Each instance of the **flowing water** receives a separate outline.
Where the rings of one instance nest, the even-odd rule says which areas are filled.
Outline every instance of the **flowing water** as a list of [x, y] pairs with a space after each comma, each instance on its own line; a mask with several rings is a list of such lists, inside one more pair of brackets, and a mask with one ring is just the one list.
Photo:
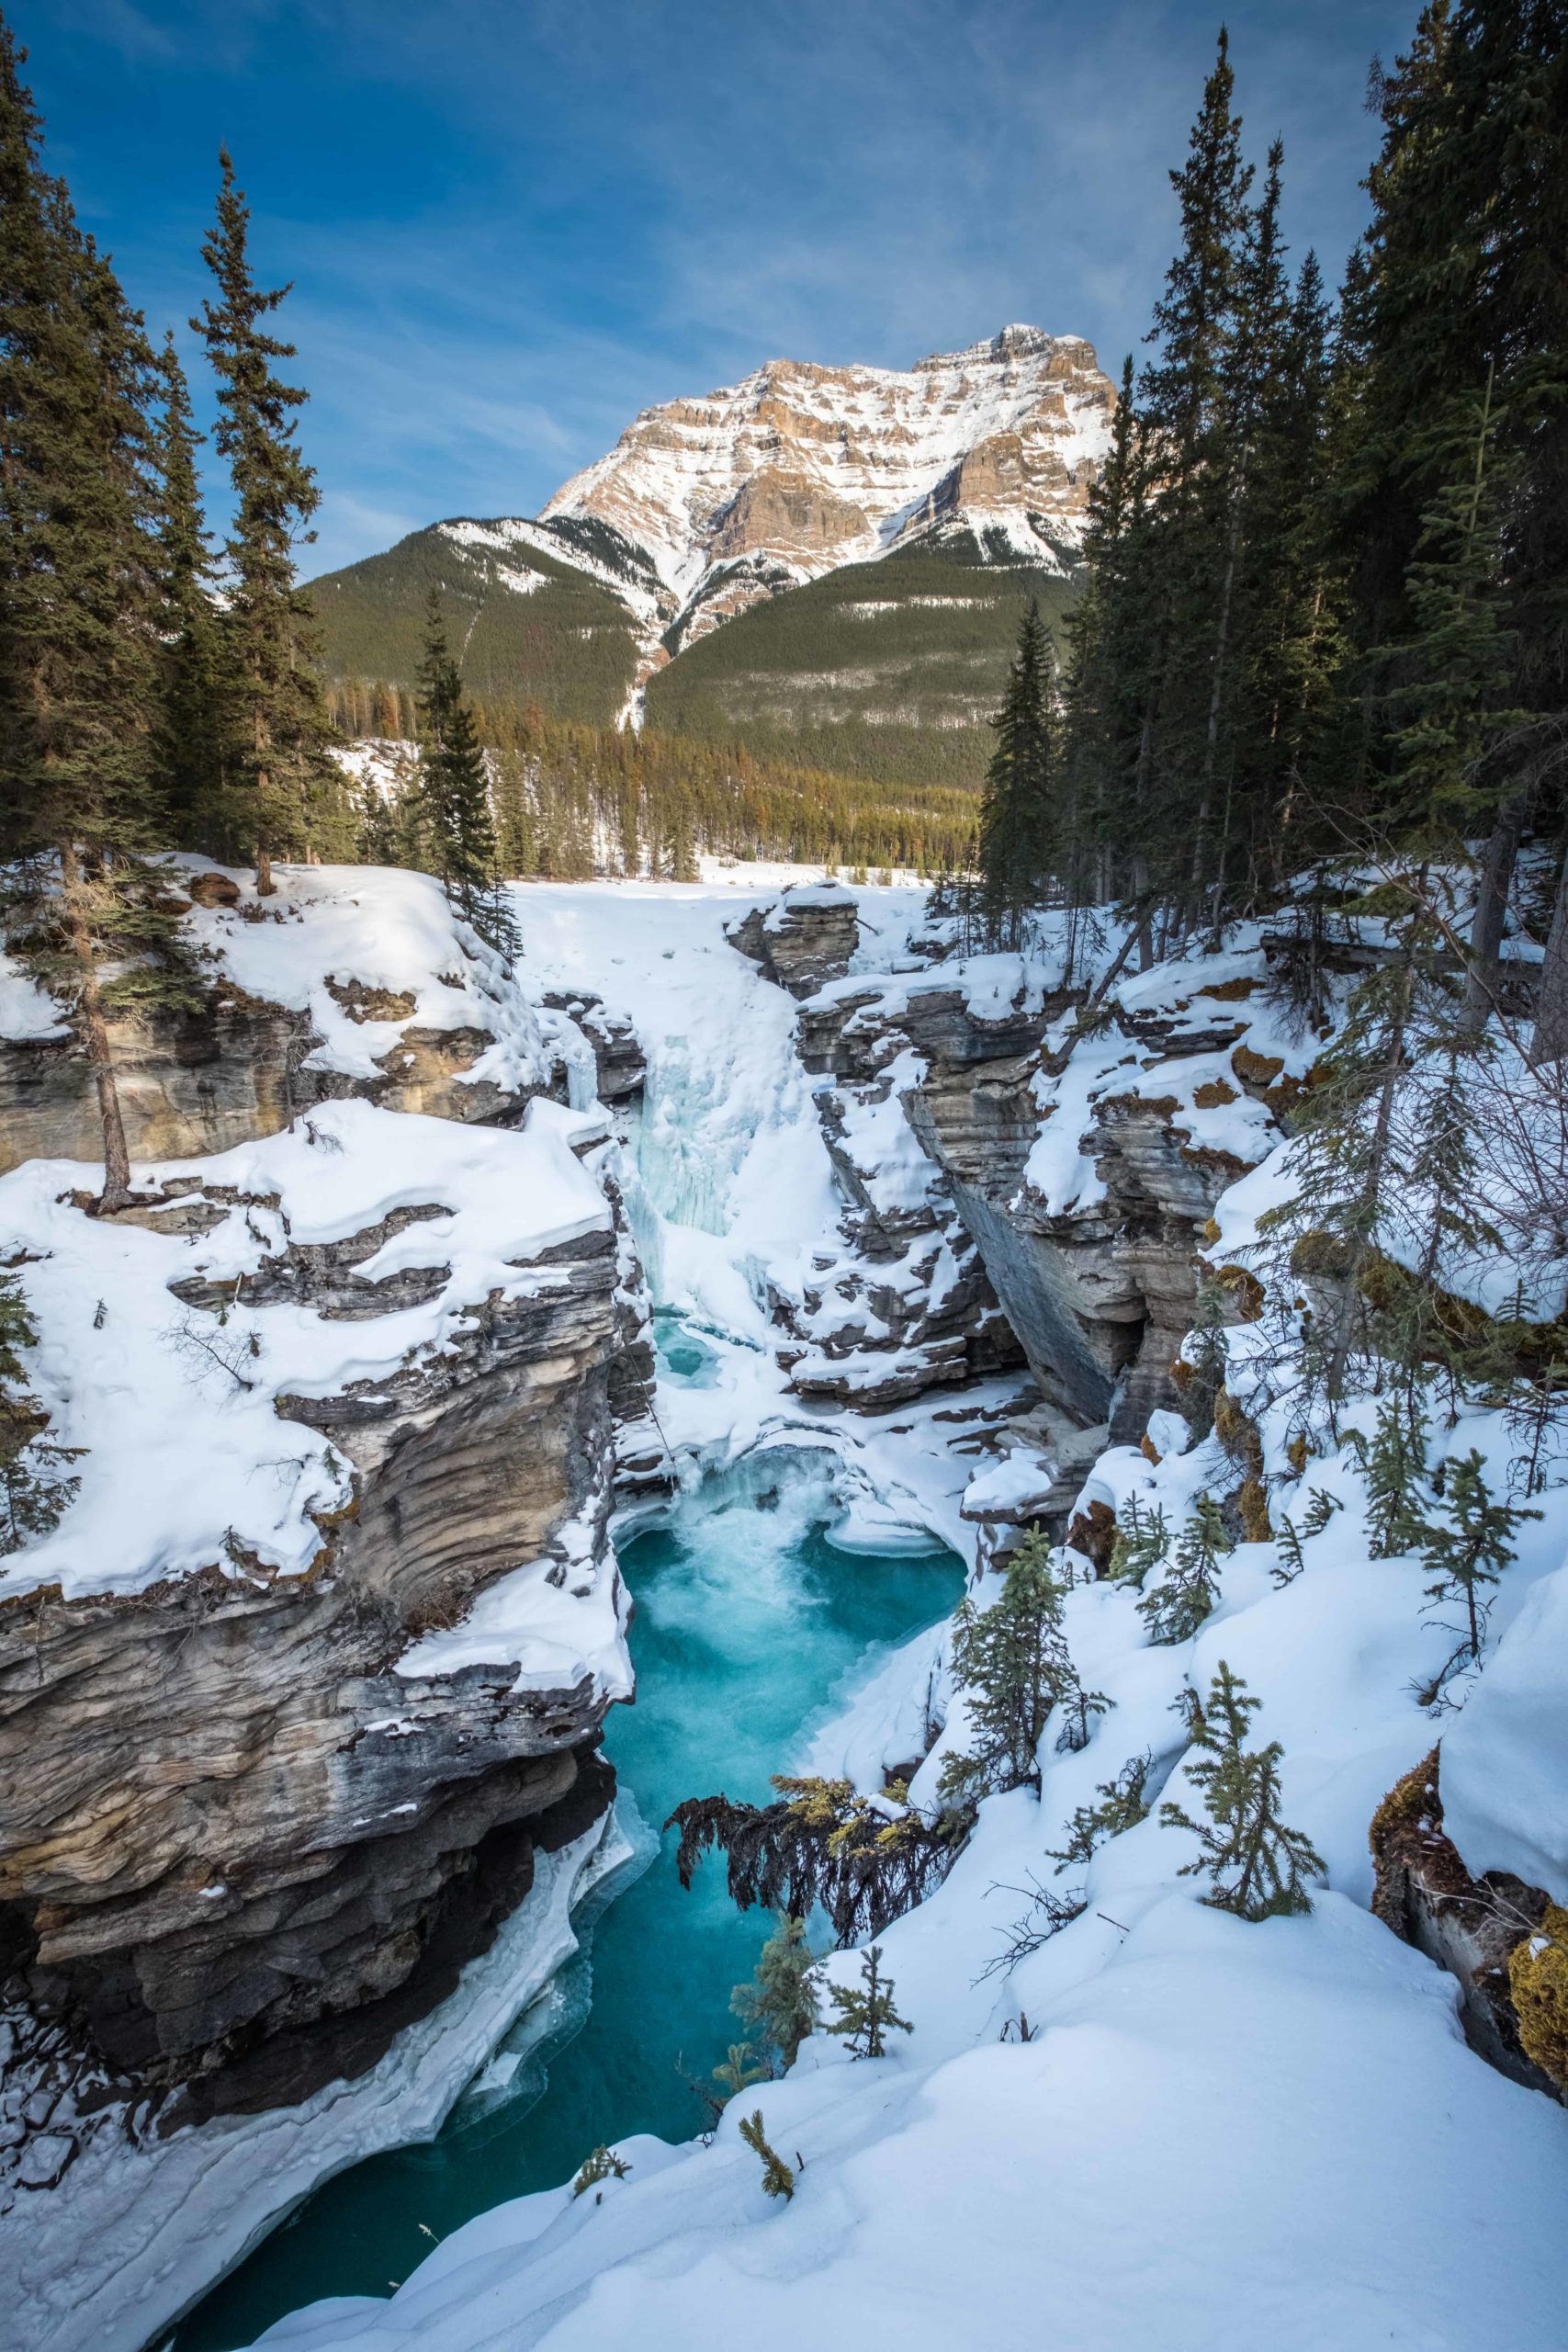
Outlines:
[[[637, 1857], [588, 1898], [577, 1920], [584, 1949], [525, 2014], [434, 2143], [373, 2157], [322, 2186], [184, 2322], [175, 2352], [230, 2352], [302, 2303], [338, 2294], [387, 2295], [451, 2229], [506, 2199], [564, 2182], [595, 2145], [648, 2131], [675, 2142], [700, 2132], [708, 2117], [690, 2078], [706, 2081], [741, 2030], [728, 2007], [734, 1984], [749, 1975], [771, 1922], [729, 1905], [720, 1860], [709, 1860], [682, 1894], [662, 1822], [683, 1797], [717, 1792], [765, 1801], [769, 1776], [800, 1758], [807, 1734], [868, 1677], [882, 1652], [949, 1613], [962, 1592], [961, 1564], [948, 1552], [861, 1555], [829, 1542], [836, 1510], [822, 1454], [759, 1454], [678, 1500], [667, 1524], [624, 1544], [620, 1563], [637, 1608], [630, 1636], [638, 1700], [611, 1712], [604, 1735]], [[589, 889], [519, 893], [531, 960], [548, 981], [623, 990], [649, 1058], [645, 1113], [634, 1121], [628, 1209], [655, 1298], [660, 1385], [700, 1390], [724, 1385], [716, 1342], [765, 1351], [772, 1335], [757, 1277], [761, 1262], [830, 1227], [835, 1210], [809, 1086], [793, 1052], [795, 1006], [724, 943], [734, 894]]]
[[[671, 1832], [649, 1857], [658, 1827], [681, 1798], [722, 1790], [737, 1799], [765, 1799], [769, 1777], [800, 1751], [802, 1731], [858, 1682], [882, 1649], [950, 1611], [961, 1593], [961, 1568], [953, 1555], [860, 1555], [827, 1541], [833, 1509], [824, 1473], [807, 1458], [766, 1454], [684, 1500], [669, 1528], [639, 1535], [623, 1548], [623, 1568], [637, 1607], [630, 1638], [639, 1685], [636, 1707], [613, 1710], [604, 1742], [644, 1831], [638, 1860], [588, 1900], [584, 1949], [523, 2020], [434, 2143], [374, 2157], [325, 2185], [199, 2306], [176, 2333], [177, 2352], [229, 2352], [301, 2303], [333, 2294], [387, 2294], [440, 2236], [502, 2199], [560, 2183], [596, 2143], [647, 2131], [678, 2141], [704, 2128], [705, 2113], [686, 2077], [706, 2077], [741, 2030], [728, 2010], [732, 1985], [750, 1973], [769, 1921], [736, 1913], [724, 1892], [722, 1860], [704, 1865], [690, 1894], [676, 1880]], [[705, 1378], [702, 1344], [667, 1325], [660, 1336], [667, 1369], [677, 1378]]]

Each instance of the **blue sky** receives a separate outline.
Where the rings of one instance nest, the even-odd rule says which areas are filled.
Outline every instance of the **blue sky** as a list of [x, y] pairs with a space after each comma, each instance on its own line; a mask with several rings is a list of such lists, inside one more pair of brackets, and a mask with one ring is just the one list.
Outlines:
[[[902, 366], [1020, 321], [1089, 336], [1111, 371], [1140, 337], [1175, 233], [1167, 168], [1179, 162], [1222, 11], [1185, 0], [6, 0], [48, 126], [50, 156], [154, 328], [183, 324], [203, 292], [199, 248], [225, 139], [253, 204], [257, 269], [296, 287], [284, 313], [311, 398], [301, 429], [324, 494], [310, 571], [353, 560], [438, 516], [535, 512], [564, 477], [604, 450], [640, 406], [732, 380], [771, 356]], [[1226, 10], [1249, 151], [1285, 138], [1289, 234], [1297, 251], [1316, 243], [1333, 278], [1361, 221], [1360, 179], [1375, 139], [1363, 100], [1370, 55], [1401, 47], [1416, 11], [1375, 0], [1247, 0]]]

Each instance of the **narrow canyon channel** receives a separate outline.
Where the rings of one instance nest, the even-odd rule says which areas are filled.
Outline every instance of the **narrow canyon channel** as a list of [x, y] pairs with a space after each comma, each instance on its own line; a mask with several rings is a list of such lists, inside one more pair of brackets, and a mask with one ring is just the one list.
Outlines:
[[679, 2141], [704, 2128], [705, 2113], [686, 2077], [705, 2079], [743, 2030], [728, 2011], [732, 1984], [749, 1975], [769, 1923], [764, 1914], [739, 1915], [725, 1894], [722, 1858], [708, 1862], [684, 1894], [676, 1878], [672, 1831], [649, 1860], [652, 1834], [682, 1796], [722, 1790], [738, 1798], [766, 1799], [769, 1773], [796, 1759], [806, 1726], [861, 1680], [878, 1652], [950, 1611], [963, 1589], [960, 1564], [946, 1551], [895, 1558], [838, 1550], [825, 1537], [828, 1487], [800, 1458], [769, 1454], [750, 1472], [715, 1480], [679, 1509], [670, 1527], [633, 1538], [622, 1564], [637, 1609], [630, 1638], [639, 1690], [636, 1706], [614, 1710], [605, 1735], [638, 1856], [587, 1901], [584, 1949], [531, 2008], [433, 2143], [372, 2158], [323, 2186], [185, 2322], [174, 2339], [178, 2352], [230, 2352], [299, 2304], [335, 2294], [386, 2294], [440, 2237], [491, 2205], [567, 2179], [594, 2145], [643, 2132]]
[[[743, 2030], [728, 2010], [732, 1986], [750, 1975], [771, 1921], [734, 1910], [716, 1859], [682, 1893], [664, 1819], [683, 1797], [716, 1792], [765, 1801], [770, 1774], [801, 1765], [813, 1732], [847, 1709], [888, 1650], [949, 1614], [963, 1591], [963, 1564], [934, 1539], [859, 1550], [834, 1494], [832, 1453], [805, 1433], [798, 1448], [777, 1442], [715, 1468], [671, 1503], [632, 1518], [618, 1550], [636, 1611], [630, 1634], [637, 1701], [612, 1710], [604, 1735], [631, 1855], [592, 1890], [575, 1916], [582, 1948], [523, 2015], [432, 2142], [374, 2156], [324, 2183], [188, 2314], [169, 2341], [173, 2352], [231, 2352], [298, 2306], [333, 2295], [387, 2295], [446, 2234], [491, 2206], [568, 2180], [592, 2147], [643, 2132], [685, 2141], [710, 2120], [696, 2091]], [[519, 894], [529, 945], [564, 983], [594, 977], [607, 995], [622, 964], [649, 1068], [647, 1102], [629, 1143], [644, 1192], [629, 1204], [655, 1296], [660, 1400], [703, 1405], [709, 1427], [722, 1426], [725, 1394], [756, 1358], [755, 1269], [830, 1206], [815, 1117], [793, 1053], [793, 1006], [722, 944], [722, 905], [603, 904], [582, 891]]]

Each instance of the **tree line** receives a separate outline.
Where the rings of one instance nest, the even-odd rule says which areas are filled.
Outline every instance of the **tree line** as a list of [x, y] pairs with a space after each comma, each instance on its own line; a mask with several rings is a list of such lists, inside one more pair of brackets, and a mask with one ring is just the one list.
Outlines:
[[[614, 872], [695, 879], [697, 854], [784, 860], [871, 871], [898, 868], [933, 875], [961, 867], [972, 853], [976, 797], [964, 788], [890, 785], [757, 755], [743, 743], [721, 744], [652, 729], [598, 728], [548, 718], [537, 707], [473, 697], [469, 705], [476, 737], [488, 750], [500, 864], [507, 876], [571, 880]], [[392, 786], [380, 794], [384, 808], [367, 803], [360, 853], [390, 863], [428, 864], [418, 795], [419, 742], [423, 732], [420, 695], [384, 681], [344, 680], [328, 684], [328, 708], [345, 735], [385, 741]]]
[[296, 442], [295, 413], [305, 396], [276, 371], [294, 353], [266, 327], [287, 290], [259, 288], [249, 259], [249, 214], [224, 152], [214, 221], [202, 247], [212, 287], [192, 323], [217, 380], [216, 449], [230, 468], [235, 512], [220, 552], [214, 551], [198, 499], [192, 402], [172, 335], [156, 350], [107, 257], [78, 223], [65, 183], [45, 167], [40, 124], [10, 28], [0, 18], [0, 838], [10, 940], [30, 971], [74, 1001], [104, 1117], [107, 1206], [128, 1197], [129, 1165], [107, 1030], [117, 1010], [197, 1000], [154, 853], [176, 842], [254, 858], [259, 891], [269, 894], [274, 855], [329, 853], [352, 842], [354, 813], [337, 765], [293, 556], [320, 495]]
[[[1467, 946], [1483, 971], [1495, 959], [1521, 842], [1561, 833], [1568, 730], [1568, 10], [1560, 0], [1434, 0], [1391, 71], [1373, 63], [1369, 103], [1382, 122], [1382, 147], [1365, 182], [1371, 219], [1333, 295], [1313, 252], [1293, 265], [1281, 229], [1282, 148], [1269, 147], [1260, 177], [1246, 156], [1224, 32], [1175, 187], [1181, 234], [1152, 319], [1145, 364], [1125, 362], [1111, 449], [1090, 498], [1084, 592], [1058, 643], [1026, 619], [997, 731], [981, 824], [978, 899], [990, 934], [1016, 939], [1029, 908], [1049, 895], [1078, 909], [1115, 903], [1134, 920], [1140, 964], [1241, 916], [1277, 910], [1307, 871], [1371, 857], [1472, 866], [1479, 888]], [[1568, 918], [1559, 910], [1558, 1033], [1568, 1046]]]

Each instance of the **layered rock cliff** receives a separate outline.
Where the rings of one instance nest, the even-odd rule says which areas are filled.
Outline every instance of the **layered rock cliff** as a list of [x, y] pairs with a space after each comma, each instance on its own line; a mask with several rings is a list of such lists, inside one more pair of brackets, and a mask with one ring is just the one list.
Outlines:
[[695, 635], [778, 584], [776, 575], [808, 580], [847, 562], [863, 561], [944, 527], [966, 527], [1049, 568], [1079, 534], [1092, 473], [1106, 447], [1115, 394], [1087, 342], [1014, 325], [974, 347], [921, 360], [909, 371], [773, 361], [733, 387], [645, 410], [609, 454], [565, 484], [543, 510], [544, 524], [592, 518], [641, 551], [684, 606], [722, 570], [728, 601], [693, 624]]
[[[110, 1020], [110, 1035], [130, 1149], [141, 1159], [194, 1156], [274, 1133], [317, 1102], [349, 1098], [466, 1123], [515, 1125], [536, 1093], [567, 1094], [570, 1063], [589, 1060], [580, 1034], [555, 1008], [530, 1004], [483, 941], [456, 922], [431, 877], [393, 869], [284, 867], [275, 898], [258, 901], [242, 874], [187, 859], [170, 861], [169, 905], [184, 911], [183, 926], [205, 1001], [197, 1010], [128, 1012]], [[17, 965], [0, 956], [0, 1172], [30, 1158], [98, 1158], [102, 1148], [95, 1092], [73, 1012], [28, 985]]]
[[[28, 1361], [64, 1506], [54, 1529], [0, 1560], [0, 1998], [14, 2061], [0, 2106], [0, 2210], [128, 2143], [151, 2179], [189, 2127], [300, 2103], [375, 2066], [400, 2030], [442, 2001], [527, 1894], [541, 1853], [590, 1851], [614, 1788], [597, 1747], [604, 1709], [630, 1693], [623, 1592], [605, 1533], [615, 1479], [647, 1487], [665, 1473], [649, 1400], [649, 1299], [623, 1211], [617, 1150], [594, 1095], [634, 1093], [642, 1068], [631, 1027], [587, 1002], [533, 1005], [422, 876], [283, 868], [279, 906], [260, 909], [232, 876], [199, 877], [186, 926], [211, 985], [211, 1016], [126, 1037], [137, 1198], [118, 1217], [92, 1215], [93, 1167], [35, 1151], [85, 1149], [85, 1067], [67, 1016], [11, 975], [0, 1008], [28, 1110], [6, 1128], [18, 1164], [0, 1182], [0, 1223], [39, 1340]], [[193, 1145], [197, 1157], [153, 1156], [153, 1139]]]

